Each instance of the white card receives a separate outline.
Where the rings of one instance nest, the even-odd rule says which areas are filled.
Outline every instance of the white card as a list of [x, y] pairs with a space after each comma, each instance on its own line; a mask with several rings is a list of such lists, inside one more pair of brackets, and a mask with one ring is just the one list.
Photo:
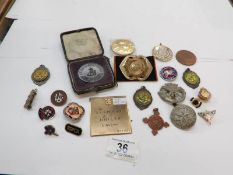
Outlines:
[[113, 100], [113, 105], [123, 105], [127, 103], [126, 98], [115, 98], [111, 99]]
[[122, 139], [111, 138], [108, 143], [107, 150], [107, 156], [111, 157], [115, 159], [123, 160], [128, 161], [134, 163], [136, 162], [139, 154], [139, 151], [137, 143], [134, 141]]

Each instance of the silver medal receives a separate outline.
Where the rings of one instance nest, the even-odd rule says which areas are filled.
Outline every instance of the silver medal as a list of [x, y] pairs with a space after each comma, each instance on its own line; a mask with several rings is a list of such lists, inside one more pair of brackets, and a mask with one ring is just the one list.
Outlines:
[[100, 80], [104, 77], [104, 71], [103, 67], [98, 64], [94, 63], [89, 63], [85, 64], [79, 68], [78, 72], [78, 76], [82, 81], [92, 83], [96, 82]]
[[190, 107], [186, 105], [180, 104], [179, 103], [172, 111], [170, 117], [172, 122], [177, 128], [184, 129], [188, 129], [192, 127], [195, 124], [196, 120], [196, 114], [194, 110]]

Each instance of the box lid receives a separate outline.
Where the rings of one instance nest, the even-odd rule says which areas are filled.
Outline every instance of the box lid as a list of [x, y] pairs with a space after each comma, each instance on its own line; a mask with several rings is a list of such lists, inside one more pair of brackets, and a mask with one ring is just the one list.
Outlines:
[[60, 36], [62, 45], [65, 55], [65, 56], [68, 61], [77, 60], [77, 59], [90, 57], [97, 56], [105, 54], [104, 53], [103, 47], [96, 29], [94, 28], [85, 28], [83, 29], [75, 30], [62, 33], [61, 34]]

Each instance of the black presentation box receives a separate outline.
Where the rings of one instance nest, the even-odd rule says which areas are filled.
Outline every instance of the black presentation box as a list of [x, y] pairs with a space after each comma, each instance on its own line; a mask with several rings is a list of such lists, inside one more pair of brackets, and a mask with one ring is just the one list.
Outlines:
[[114, 87], [116, 83], [112, 69], [108, 58], [104, 54], [104, 50], [102, 45], [98, 34], [96, 28], [86, 28], [65, 32], [60, 34], [61, 41], [65, 56], [68, 62], [68, 70], [72, 86], [74, 90], [77, 94], [82, 94], [87, 93], [93, 91], [98, 91], [109, 88]]

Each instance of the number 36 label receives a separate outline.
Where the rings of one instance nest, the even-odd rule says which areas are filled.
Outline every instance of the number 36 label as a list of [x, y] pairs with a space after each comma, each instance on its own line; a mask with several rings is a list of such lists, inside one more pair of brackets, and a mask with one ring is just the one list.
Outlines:
[[138, 147], [136, 143], [137, 142], [121, 139], [110, 138], [107, 148], [107, 156], [117, 159], [124, 160], [132, 162], [136, 162], [139, 152]]

